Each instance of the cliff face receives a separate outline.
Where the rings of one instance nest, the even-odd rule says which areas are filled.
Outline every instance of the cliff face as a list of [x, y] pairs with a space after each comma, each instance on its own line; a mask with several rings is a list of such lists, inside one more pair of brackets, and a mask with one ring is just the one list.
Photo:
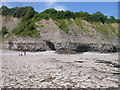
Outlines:
[[37, 25], [38, 27], [39, 25], [38, 31], [40, 31], [40, 37], [44, 40], [49, 40], [53, 42], [69, 42], [84, 43], [88, 44], [93, 43], [98, 44], [102, 43], [106, 43], [116, 45], [117, 43], [118, 38], [113, 32], [112, 30], [116, 30], [114, 32], [118, 32], [117, 31], [118, 24], [117, 23], [113, 24], [107, 24], [103, 25], [102, 23], [95, 22], [97, 23], [92, 23], [92, 24], [84, 20], [80, 20], [81, 26], [76, 24], [74, 19], [69, 20], [71, 21], [65, 20], [65, 22], [69, 30], [67, 34], [63, 29], [62, 30], [59, 26], [56, 21], [54, 21], [51, 19], [48, 20], [41, 20], [41, 21], [36, 23]]
[[0, 20], [2, 23], [2, 27], [4, 26], [10, 31], [8, 32], [12, 31], [15, 27], [18, 27], [16, 26], [20, 23], [20, 19], [14, 17], [4, 16], [0, 15], [1, 20]]
[[[20, 37], [13, 35], [13, 34], [9, 36], [9, 38], [4, 41], [3, 42], [3, 48], [14, 50], [33, 51], [40, 51], [51, 50], [55, 50], [60, 53], [77, 53], [87, 51], [91, 51], [108, 52], [116, 52], [118, 48], [117, 45], [118, 47], [118, 25], [117, 23], [111, 24], [103, 24], [99, 22], [91, 22], [91, 23], [84, 20], [76, 19], [72, 19], [66, 20], [68, 19], [63, 20], [65, 25], [66, 25], [65, 27], [61, 27], [60, 24], [61, 21], [56, 21], [51, 19], [47, 20], [44, 19], [34, 23], [37, 25], [37, 28], [36, 28], [39, 33], [40, 37], [36, 38], [30, 37]], [[2, 17], [2, 22], [4, 27], [5, 26], [11, 33], [12, 29], [13, 29], [19, 25], [20, 21], [19, 19], [15, 18]], [[66, 29], [67, 31], [67, 32], [65, 31]]]

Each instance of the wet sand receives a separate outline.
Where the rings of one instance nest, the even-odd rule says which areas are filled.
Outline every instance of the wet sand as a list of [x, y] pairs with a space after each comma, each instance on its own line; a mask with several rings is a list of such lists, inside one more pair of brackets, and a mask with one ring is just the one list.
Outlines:
[[120, 76], [120, 72], [118, 70], [119, 66], [118, 61], [118, 54], [116, 53], [102, 54], [98, 53], [88, 52], [80, 54], [70, 55], [58, 54], [53, 51], [41, 52], [37, 53], [33, 53], [27, 52], [27, 55], [25, 56], [19, 56], [19, 54], [20, 52], [4, 51], [2, 54], [2, 71], [3, 87], [10, 87], [19, 88], [17, 87], [26, 88], [30, 87], [35, 88], [79, 88], [85, 88], [89, 87], [94, 88], [100, 88], [117, 87], [120, 83], [118, 80], [118, 76]]

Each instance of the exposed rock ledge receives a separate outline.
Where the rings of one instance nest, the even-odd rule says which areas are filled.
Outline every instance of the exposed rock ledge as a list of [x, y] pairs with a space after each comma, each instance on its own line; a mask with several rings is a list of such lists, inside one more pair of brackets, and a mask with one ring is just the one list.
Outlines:
[[16, 41], [12, 42], [14, 41], [7, 41], [3, 43], [3, 49], [7, 49], [19, 51], [29, 51], [33, 52], [40, 51], [53, 50], [61, 54], [72, 54], [84, 52], [90, 51], [103, 52], [107, 53], [108, 52], [116, 52], [120, 51], [120, 47], [108, 44], [92, 44], [94, 43], [89, 44], [85, 44], [73, 42], [63, 42], [59, 43], [48, 41], [39, 40], [41, 41], [35, 41], [33, 40], [32, 42], [26, 41], [28, 42], [24, 41], [20, 42]]

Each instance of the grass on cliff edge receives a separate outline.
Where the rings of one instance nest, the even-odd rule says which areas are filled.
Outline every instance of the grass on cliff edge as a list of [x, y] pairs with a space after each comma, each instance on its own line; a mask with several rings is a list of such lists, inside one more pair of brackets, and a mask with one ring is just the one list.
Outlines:
[[66, 32], [67, 34], [69, 31], [69, 30], [68, 26], [65, 21], [65, 19], [57, 19], [56, 22], [57, 20], [57, 24], [59, 27], [60, 28]]
[[[30, 18], [32, 19], [29, 19], [25, 21], [21, 21], [21, 23], [17, 26], [19, 27], [16, 27], [13, 31], [14, 34], [18, 36], [23, 37], [27, 36], [39, 38], [40, 37], [39, 32], [37, 29], [37, 27], [39, 26], [35, 25], [36, 20], [35, 22], [34, 18]], [[104, 24], [104, 25], [99, 22], [93, 22], [92, 27], [93, 28], [99, 32], [103, 33], [105, 35], [109, 35], [109, 32], [111, 32], [115, 35], [120, 38], [120, 35], [117, 33], [115, 28], [109, 24], [107, 25], [108, 24]], [[70, 25], [68, 24], [74, 24], [70, 21], [72, 20], [66, 19], [68, 20], [64, 19], [56, 19], [56, 21], [55, 19], [56, 23], [59, 27], [60, 28], [67, 33], [69, 32], [69, 27]], [[80, 21], [83, 19], [79, 18], [75, 18], [74, 20], [77, 25], [78, 25], [81, 30], [82, 30], [86, 33], [88, 33], [87, 31], [89, 30], [85, 30], [83, 22]], [[67, 24], [66, 22], [67, 20]]]
[[39, 37], [39, 33], [36, 28], [38, 27], [36, 26], [34, 21], [31, 19], [30, 20], [21, 22], [18, 26], [18, 28], [17, 26], [14, 30], [13, 28], [13, 33], [18, 36], [23, 37], [28, 36], [33, 37], [37, 37], [35, 38]]
[[115, 27], [114, 27], [110, 24], [104, 24], [103, 26], [103, 24], [99, 22], [95, 22], [93, 28], [95, 28], [95, 31], [96, 29], [99, 33], [100, 32], [105, 35], [109, 35], [111, 33], [118, 37], [119, 39], [120, 37], [120, 36]]

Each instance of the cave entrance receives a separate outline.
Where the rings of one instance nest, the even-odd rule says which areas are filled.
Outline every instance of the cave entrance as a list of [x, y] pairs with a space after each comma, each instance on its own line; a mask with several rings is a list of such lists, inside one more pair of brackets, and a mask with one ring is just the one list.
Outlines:
[[81, 45], [77, 47], [76, 52], [78, 53], [82, 52], [86, 52], [90, 50], [89, 49], [90, 47], [86, 45]]
[[45, 41], [47, 45], [50, 49], [55, 51], [56, 50], [54, 44], [53, 43], [49, 41]]
[[7, 47], [11, 50], [12, 50], [13, 44], [12, 42], [8, 42], [9, 47]]

